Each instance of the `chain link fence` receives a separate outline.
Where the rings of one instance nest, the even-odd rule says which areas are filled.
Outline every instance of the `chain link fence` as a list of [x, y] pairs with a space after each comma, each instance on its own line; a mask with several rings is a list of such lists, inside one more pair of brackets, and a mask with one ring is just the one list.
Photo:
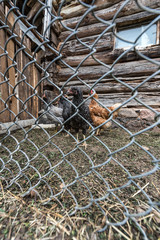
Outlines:
[[[139, 49], [141, 37], [148, 39], [148, 32], [156, 23], [159, 27], [160, 9], [147, 7], [142, 1], [122, 1], [119, 8], [115, 9], [112, 19], [107, 20], [99, 15], [96, 6], [96, 1], [77, 1], [83, 8], [77, 18], [77, 22], [73, 28], [66, 24], [61, 13], [67, 2], [63, 0], [57, 5], [57, 11], [52, 10], [52, 1], [37, 1], [36, 12], [29, 14], [33, 5], [28, 5], [28, 1], [16, 1], [0, 1], [0, 30], [1, 34], [0, 49], [0, 73], [1, 77], [0, 88], [0, 117], [1, 121], [0, 150], [0, 178], [2, 182], [4, 191], [8, 189], [16, 194], [38, 199], [44, 204], [56, 202], [58, 206], [59, 212], [72, 216], [80, 212], [82, 216], [86, 214], [94, 219], [99, 218], [98, 231], [103, 232], [111, 226], [116, 229], [129, 221], [133, 222], [140, 233], [140, 239], [149, 239], [139, 220], [154, 212], [159, 213], [159, 150], [159, 146], [154, 144], [159, 136], [152, 134], [152, 130], [160, 124], [160, 112], [139, 97], [139, 89], [160, 75], [160, 63], [158, 58], [152, 58]], [[130, 95], [127, 100], [123, 101], [114, 109], [110, 109], [103, 101], [95, 99], [96, 104], [108, 112], [108, 118], [96, 125], [88, 120], [81, 110], [86, 105], [90, 104], [91, 99], [94, 99], [95, 89], [101, 84], [103, 90], [103, 80], [109, 76], [117, 84], [127, 89]], [[117, 30], [118, 18], [131, 3], [144, 13], [154, 15], [149, 21], [148, 25], [141, 32], [132, 42], [129, 35], [123, 35]], [[124, 64], [120, 61], [130, 53], [135, 53], [141, 60], [145, 60], [149, 63], [145, 67], [154, 66], [154, 71], [135, 85], [129, 84], [117, 75], [116, 65], [120, 62], [123, 69]], [[151, 111], [154, 116], [154, 122], [147, 127], [132, 131], [113, 115], [133, 101], [140, 107]], [[97, 51], [97, 45], [108, 31], [118, 44], [127, 43], [130, 47], [124, 49], [111, 64], [101, 60], [95, 55]], [[68, 42], [72, 37], [88, 52], [75, 67], [70, 65], [63, 56], [63, 51]], [[96, 37], [92, 44], [85, 43], [79, 35], [88, 15], [91, 16], [93, 23], [99, 23], [103, 25], [102, 31]], [[95, 80], [90, 83], [83, 78], [83, 64], [91, 58], [97, 63], [98, 73]], [[77, 105], [68, 96], [63, 97], [70, 86], [77, 87], [84, 90], [85, 94], [82, 101]], [[69, 34], [57, 46], [50, 41], [51, 27], [55, 29], [65, 29]], [[63, 107], [59, 105], [57, 109], [59, 115], [56, 115], [55, 105], [62, 98], [74, 107], [74, 114], [64, 120], [62, 115]], [[73, 129], [78, 130], [72, 126], [70, 130], [66, 127], [69, 121], [75, 122], [78, 117], [83, 126], [87, 123], [85, 140], [79, 131], [79, 141]], [[57, 95], [48, 101], [45, 95], [44, 84], [48, 85], [53, 88]], [[101, 136], [96, 135], [97, 130], [107, 124], [114, 126], [108, 129]], [[39, 60], [46, 57], [45, 51], [50, 51], [52, 56], [47, 63]], [[55, 127], [47, 128], [47, 124], [41, 124], [43, 118], [48, 119], [49, 124], [55, 123]], [[59, 77], [64, 70], [65, 80], [60, 83]], [[132, 239], [124, 231], [122, 239]], [[94, 67], [89, 65], [91, 73], [94, 75]], [[55, 71], [54, 66], [60, 66], [60, 71]], [[132, 77], [132, 71], [136, 72], [134, 66], [130, 69]], [[37, 113], [43, 108], [41, 115]], [[86, 141], [87, 147], [82, 146]]]

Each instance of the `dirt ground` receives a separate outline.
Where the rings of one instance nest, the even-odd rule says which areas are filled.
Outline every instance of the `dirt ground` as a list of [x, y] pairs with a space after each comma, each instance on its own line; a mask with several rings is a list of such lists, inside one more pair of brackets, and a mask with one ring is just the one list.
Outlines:
[[[131, 134], [139, 130], [128, 132], [118, 127], [116, 128], [108, 129], [99, 136], [88, 137], [87, 142], [88, 145], [86, 151], [83, 146], [76, 147], [75, 140], [71, 136], [67, 137], [65, 133], [60, 131], [56, 133], [54, 129], [45, 130], [39, 129], [31, 130], [28, 128], [14, 132], [9, 136], [1, 135], [2, 143], [0, 147], [1, 164], [0, 185], [1, 189], [0, 196], [0, 239], [13, 239], [17, 240], [34, 239], [74, 239], [106, 239], [110, 240], [119, 239], [131, 239], [135, 240], [144, 239], [142, 231], [145, 231], [149, 240], [156, 240], [160, 239], [160, 212], [156, 204], [160, 198], [160, 181], [158, 165], [155, 159], [159, 159], [160, 147], [160, 130], [158, 127], [131, 138]], [[138, 217], [127, 217], [127, 214], [136, 214], [134, 213], [142, 214]], [[106, 227], [106, 221], [108, 224], [106, 228], [103, 232], [96, 232]], [[155, 204], [155, 208], [152, 208], [151, 202]], [[80, 138], [82, 141], [82, 136], [80, 133]], [[73, 216], [68, 214], [73, 212]], [[114, 224], [119, 222], [119, 226]], [[74, 208], [78, 208], [76, 212]], [[150, 174], [143, 174], [150, 172]], [[8, 188], [5, 187], [10, 184]]]

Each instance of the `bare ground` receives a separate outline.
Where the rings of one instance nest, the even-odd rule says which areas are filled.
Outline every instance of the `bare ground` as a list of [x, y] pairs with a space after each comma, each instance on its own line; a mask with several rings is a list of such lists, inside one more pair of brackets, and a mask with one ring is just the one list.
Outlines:
[[[56, 134], [54, 129], [46, 130], [34, 130], [26, 129], [26, 133], [21, 130], [14, 132], [9, 137], [0, 136], [4, 147], [0, 147], [1, 164], [0, 170], [5, 162], [5, 168], [1, 171], [0, 184], [1, 189], [0, 198], [0, 239], [57, 239], [106, 239], [110, 240], [119, 239], [143, 239], [143, 235], [137, 225], [146, 233], [149, 240], [156, 240], [160, 238], [160, 213], [158, 207], [150, 208], [150, 200], [155, 203], [160, 201], [160, 181], [159, 172], [156, 166], [155, 159], [159, 159], [160, 145], [160, 131], [157, 127], [151, 131], [145, 132], [130, 139], [130, 134], [119, 128], [108, 129], [97, 138], [92, 137], [87, 140], [88, 146], [84, 154], [84, 147], [75, 148], [75, 141], [71, 136], [67, 137], [61, 132]], [[22, 172], [22, 168], [24, 173], [8, 188], [6, 188], [8, 182]], [[141, 216], [136, 218], [127, 218], [126, 211], [128, 214], [141, 213]], [[69, 213], [74, 211], [76, 206], [83, 208], [70, 216]], [[106, 220], [110, 225], [102, 232], [97, 232], [97, 230], [103, 229], [106, 225]], [[30, 186], [35, 187], [22, 198], [22, 194], [27, 192]], [[154, 173], [145, 176], [141, 175], [150, 171]], [[130, 176], [140, 176], [141, 176], [131, 180]], [[120, 222], [119, 226], [110, 224]], [[143, 216], [143, 212], [147, 213]], [[121, 149], [121, 151], [115, 151]], [[144, 192], [140, 190], [142, 188]]]

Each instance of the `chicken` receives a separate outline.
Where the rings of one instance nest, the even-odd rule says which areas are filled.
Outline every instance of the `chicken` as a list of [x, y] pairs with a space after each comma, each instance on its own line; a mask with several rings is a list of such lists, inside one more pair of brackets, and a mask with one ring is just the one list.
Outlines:
[[[107, 122], [106, 122], [109, 117], [110, 112], [114, 111], [117, 107], [118, 109], [114, 112], [113, 113], [113, 119], [115, 119], [118, 115], [118, 113], [120, 109], [119, 107], [120, 107], [121, 104], [119, 103], [112, 105], [114, 106], [108, 107], [109, 111], [105, 108], [99, 105], [98, 100], [98, 95], [96, 92], [93, 96], [89, 105], [89, 108], [92, 121], [94, 126], [96, 127], [102, 124], [104, 124], [98, 128], [96, 132], [96, 135], [100, 135], [100, 133], [101, 129], [105, 129], [110, 127], [112, 123], [111, 121]], [[93, 94], [93, 93], [92, 89], [90, 93]]]
[[63, 111], [62, 112], [62, 116], [64, 120], [64, 126], [65, 130], [69, 131], [71, 128], [71, 122], [69, 118], [71, 117], [71, 106], [70, 102], [66, 99], [67, 97], [65, 94], [64, 96], [61, 96], [60, 100], [59, 98], [59, 102], [58, 104], [61, 108], [62, 106]]
[[[78, 135], [80, 128], [82, 131], [82, 132], [84, 140], [85, 140], [85, 138], [87, 130], [91, 124], [92, 122], [90, 114], [89, 107], [84, 103], [83, 102], [83, 94], [81, 89], [77, 87], [72, 87], [68, 89], [67, 94], [73, 96], [72, 102], [73, 104], [71, 107], [71, 116], [73, 116], [71, 119], [71, 126], [75, 131], [77, 134], [77, 142], [78, 140]], [[84, 141], [83, 146], [87, 147], [86, 141]]]
[[43, 118], [43, 115], [47, 122], [48, 122], [56, 124], [56, 127], [60, 122], [60, 124], [64, 122], [64, 120], [62, 116], [63, 109], [55, 106], [52, 104], [50, 104], [50, 100], [49, 99], [45, 94], [45, 92], [43, 96], [44, 97], [42, 97], [45, 102], [44, 105], [44, 109], [42, 117], [40, 116], [39, 124], [40, 123], [42, 122], [41, 118]]

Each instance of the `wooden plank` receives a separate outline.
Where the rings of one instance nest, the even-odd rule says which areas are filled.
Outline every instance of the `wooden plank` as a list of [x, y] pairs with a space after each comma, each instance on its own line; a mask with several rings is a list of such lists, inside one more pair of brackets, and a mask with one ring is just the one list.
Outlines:
[[[44, 41], [41, 37], [40, 34], [39, 34], [34, 30], [36, 29], [31, 29], [31, 31], [37, 39], [39, 39], [40, 42], [45, 44], [43, 45], [47, 47], [49, 46], [47, 44], [49, 43], [44, 43]], [[7, 2], [5, 2], [6, 4], [9, 8], [13, 7], [12, 11], [17, 15], [17, 11], [18, 10], [14, 9], [14, 6], [12, 2], [5, 1]], [[25, 25], [27, 28], [30, 28], [30, 24], [23, 18], [21, 18], [21, 20]], [[4, 14], [0, 11], [0, 16], [4, 19], [2, 19], [5, 23], [5, 18]], [[33, 54], [29, 52], [27, 48], [25, 50], [28, 54], [32, 56], [32, 55]], [[50, 48], [50, 51], [54, 53], [55, 55], [55, 51]], [[11, 32], [9, 29], [9, 34], [11, 34]], [[60, 28], [58, 29], [59, 31], [60, 33]], [[17, 42], [17, 44], [19, 44], [18, 40]], [[8, 22], [7, 20], [7, 24], [8, 26]], [[10, 29], [10, 24], [9, 27]], [[12, 30], [12, 25], [11, 28]], [[30, 58], [33, 59], [32, 57]], [[18, 39], [18, 37], [16, 38]]]
[[[5, 17], [4, 13], [0, 10], [0, 17], [3, 23], [4, 21], [5, 23], [5, 20], [8, 27], [5, 29], [8, 35], [11, 36], [14, 32], [15, 36], [16, 34], [17, 36], [15, 39], [16, 44], [20, 47], [22, 47], [21, 42], [21, 36], [19, 36], [17, 31], [14, 30], [12, 34], [12, 29], [13, 27], [9, 21], [5, 19]], [[33, 59], [32, 55], [33, 55], [31, 51], [27, 48], [27, 45], [26, 47], [24, 43], [25, 51], [28, 55], [28, 56], [32, 61]], [[16, 27], [15, 27], [16, 29], [18, 28]], [[1, 26], [1, 22], [0, 24]], [[17, 27], [17, 24], [16, 25]]]
[[[25, 107], [27, 111], [28, 109], [27, 103], [26, 102], [24, 106], [24, 102], [26, 101], [28, 93], [28, 85], [26, 83], [28, 79], [27, 79], [26, 75], [27, 69], [24, 70], [25, 67], [28, 62], [28, 57], [27, 59], [26, 55], [22, 54], [21, 72], [24, 74], [21, 77], [21, 82], [19, 84], [19, 96], [22, 102], [21, 107], [20, 105], [22, 113], [20, 115], [20, 119], [23, 120], [27, 119], [28, 117], [28, 115], [25, 110]], [[26, 78], [25, 80], [23, 79]]]
[[4, 102], [6, 102], [8, 106], [10, 102], [6, 101], [9, 95], [9, 87], [7, 81], [8, 80], [3, 77], [5, 76], [3, 76], [7, 68], [7, 56], [5, 54], [4, 48], [6, 40], [6, 34], [4, 30], [2, 29], [0, 29], [0, 48], [0, 56], [1, 54], [0, 61], [0, 73], [1, 71], [0, 78], [0, 83], [3, 83], [0, 86], [0, 122], [5, 122], [10, 121], [10, 114], [7, 107]]
[[[33, 97], [31, 97], [33, 93], [32, 86], [33, 88], [33, 63], [30, 63], [30, 61], [28, 57], [26, 57], [26, 61], [28, 65], [29, 62], [29, 64], [26, 69], [24, 73], [25, 73], [26, 78], [26, 82], [30, 85], [28, 86], [27, 87], [27, 99], [28, 97], [27, 104], [27, 109], [30, 114], [33, 114], [34, 109], [33, 108]], [[31, 42], [30, 39], [27, 39], [27, 46], [31, 47], [29, 46], [31, 46]], [[28, 117], [29, 119], [32, 118], [28, 113]]]
[[31, 21], [36, 14], [40, 9], [42, 6], [42, 4], [37, 1], [35, 1], [35, 3], [32, 7], [31, 11], [29, 11], [29, 13], [27, 15], [27, 20], [30, 21]]
[[52, 5], [52, 0], [48, 0], [47, 3], [47, 4], [49, 8], [45, 8], [44, 12], [44, 16], [43, 20], [44, 18], [43, 25], [43, 36], [45, 36], [45, 38], [49, 39], [50, 37], [50, 30], [51, 26], [50, 23], [51, 19]]
[[[122, 49], [116, 49], [113, 51], [109, 51], [97, 52], [93, 54], [94, 58], [106, 64], [111, 64], [125, 51]], [[160, 50], [159, 45], [153, 46], [155, 45], [144, 48], [143, 50], [139, 50], [139, 52], [146, 56], [150, 58], [156, 58], [160, 56]], [[77, 67], [87, 56], [88, 55], [77, 55], [76, 50], [75, 52], [75, 56], [70, 56], [66, 58], [62, 58], [66, 63], [73, 67]], [[142, 59], [135, 51], [131, 51], [127, 53], [118, 61], [120, 62], [124, 62], [141, 60]], [[99, 62], [98, 62], [90, 56], [84, 61], [82, 66], [88, 66], [99, 65]], [[62, 67], [66, 67], [66, 66], [59, 61], [59, 63], [61, 66]], [[109, 46], [112, 47], [113, 49], [113, 46]]]
[[[32, 85], [33, 87], [37, 92], [38, 93], [39, 93], [38, 88], [35, 89], [35, 88], [38, 83], [38, 79], [39, 81], [38, 76], [38, 71], [35, 65], [35, 64], [32, 65], [33, 77], [33, 81], [32, 79], [33, 83]], [[32, 112], [33, 116], [37, 118], [38, 116], [39, 109], [38, 102], [38, 98], [39, 97], [36, 96], [32, 97], [33, 99]], [[35, 92], [36, 91], [33, 91], [33, 95]]]
[[[9, 40], [9, 41], [7, 45], [8, 59], [7, 57], [8, 62], [8, 66], [9, 70], [8, 69], [9, 77], [9, 84], [10, 82], [9, 94], [11, 95], [10, 100], [10, 105], [9, 103], [10, 109], [13, 113], [11, 113], [11, 121], [13, 121], [16, 116], [18, 112], [18, 102], [16, 97], [17, 95], [17, 88], [14, 92], [14, 88], [17, 82], [16, 81], [16, 75], [15, 68], [10, 66], [14, 65], [13, 64], [13, 60], [15, 52], [15, 44], [13, 40]], [[11, 24], [12, 25], [13, 25], [15, 20], [13, 15], [12, 12], [8, 15], [8, 19]]]
[[[153, 73], [159, 69], [158, 66], [145, 60], [140, 60], [142, 61], [134, 61], [122, 63], [124, 64], [118, 63], [114, 66], [113, 74], [118, 77], [137, 76], [147, 76]], [[99, 65], [98, 66], [94, 66], [90, 67], [91, 66], [80, 67], [78, 70], [78, 77], [79, 77], [84, 80], [91, 79], [97, 79], [101, 77], [109, 71], [109, 69], [103, 66]], [[57, 76], [60, 82], [61, 80], [65, 81], [71, 77], [75, 72], [68, 68], [61, 68]], [[155, 58], [155, 60], [159, 61], [160, 59], [160, 58]], [[75, 77], [71, 80], [75, 80], [77, 78]]]

